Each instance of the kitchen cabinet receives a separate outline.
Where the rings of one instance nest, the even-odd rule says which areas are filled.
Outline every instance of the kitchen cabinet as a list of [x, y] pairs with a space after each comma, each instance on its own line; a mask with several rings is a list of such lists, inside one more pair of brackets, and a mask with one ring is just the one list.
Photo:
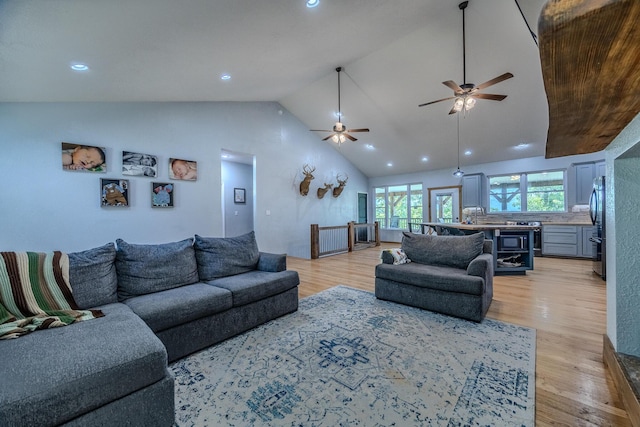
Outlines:
[[593, 180], [595, 176], [595, 167], [594, 163], [585, 163], [583, 164], [578, 164], [574, 165], [576, 185], [576, 204], [581, 205], [588, 204], [591, 194], [593, 186]]
[[[494, 262], [494, 275], [525, 275], [527, 270], [533, 270], [534, 255], [533, 244], [533, 230], [515, 230], [511, 231], [497, 230], [493, 232]], [[500, 238], [514, 236], [524, 239], [525, 244], [519, 249], [513, 249], [503, 250], [500, 246]]]
[[592, 258], [594, 249], [593, 244], [589, 239], [593, 233], [593, 226], [571, 225], [544, 225], [542, 233], [542, 252], [544, 256], [557, 256], [581, 258]]
[[602, 176], [606, 176], [606, 162], [604, 161], [600, 161], [595, 163], [595, 168], [596, 170], [595, 177]]
[[468, 207], [485, 207], [483, 202], [484, 198], [485, 174], [470, 174], [463, 176], [462, 184], [462, 204], [463, 208]]

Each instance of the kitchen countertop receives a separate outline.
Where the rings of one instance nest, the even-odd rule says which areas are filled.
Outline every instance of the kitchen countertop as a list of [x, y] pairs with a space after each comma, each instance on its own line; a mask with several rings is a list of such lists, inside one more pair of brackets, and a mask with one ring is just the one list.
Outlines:
[[542, 226], [517, 225], [495, 224], [475, 224], [453, 223], [441, 223], [427, 222], [420, 224], [425, 226], [434, 227], [438, 226], [440, 227], [453, 228], [463, 230], [531, 230], [540, 229]]

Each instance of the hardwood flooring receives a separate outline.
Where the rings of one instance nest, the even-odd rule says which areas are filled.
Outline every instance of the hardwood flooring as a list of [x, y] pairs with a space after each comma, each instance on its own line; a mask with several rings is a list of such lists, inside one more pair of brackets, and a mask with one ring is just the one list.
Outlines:
[[[583, 260], [537, 257], [534, 261], [534, 269], [523, 276], [495, 276], [494, 281], [494, 299], [486, 317], [537, 329], [536, 364], [536, 426], [632, 426], [611, 377], [603, 363], [603, 335], [606, 331], [606, 309], [605, 282], [591, 272], [591, 260]], [[379, 247], [313, 260], [288, 257], [288, 268], [299, 272], [300, 278], [299, 297], [303, 298], [339, 284], [374, 292], [374, 272], [382, 248], [397, 247], [397, 243], [384, 243]]]

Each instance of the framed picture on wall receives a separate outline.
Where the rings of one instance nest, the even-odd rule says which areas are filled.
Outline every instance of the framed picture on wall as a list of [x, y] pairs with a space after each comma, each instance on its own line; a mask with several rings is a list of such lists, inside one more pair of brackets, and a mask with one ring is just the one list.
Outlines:
[[246, 203], [246, 190], [243, 188], [234, 188], [234, 203], [238, 204], [242, 204]]
[[157, 177], [157, 168], [158, 161], [156, 156], [128, 151], [122, 151], [122, 174], [125, 175]]
[[106, 207], [110, 206], [113, 207], [125, 207], [129, 206], [128, 199], [129, 181], [121, 179], [101, 179], [101, 206]]
[[105, 173], [107, 169], [106, 152], [105, 147], [100, 147], [64, 142], [62, 142], [62, 166], [64, 170], [95, 172]]
[[194, 181], [197, 180], [197, 162], [188, 160], [173, 158], [169, 158], [169, 175], [170, 179], [179, 180], [190, 180]]
[[174, 184], [168, 183], [157, 183], [153, 182], [152, 185], [152, 207], [174, 207]]

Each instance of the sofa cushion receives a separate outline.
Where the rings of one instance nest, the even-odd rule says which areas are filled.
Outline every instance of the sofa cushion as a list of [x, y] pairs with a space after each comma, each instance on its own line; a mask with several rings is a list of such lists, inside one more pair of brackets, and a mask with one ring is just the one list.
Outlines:
[[79, 308], [84, 309], [117, 302], [117, 276], [115, 264], [116, 250], [112, 242], [102, 246], [79, 252], [69, 253], [69, 279], [74, 298]]
[[279, 294], [295, 287], [299, 285], [299, 277], [297, 272], [289, 270], [280, 272], [266, 272], [255, 270], [239, 275], [224, 277], [207, 282], [211, 285], [227, 289], [233, 294], [233, 307], [242, 306], [275, 295]]
[[118, 297], [121, 301], [131, 297], [160, 291], [198, 282], [198, 272], [194, 249], [192, 245], [193, 239], [189, 238], [181, 241], [163, 244], [140, 245], [128, 243], [121, 239], [117, 240], [116, 266], [118, 281]]
[[205, 281], [209, 281], [214, 279], [248, 272], [256, 269], [258, 264], [260, 255], [253, 230], [246, 234], [235, 237], [225, 238], [209, 238], [196, 235], [194, 244], [200, 280]]
[[481, 232], [465, 236], [453, 236], [421, 235], [405, 232], [403, 237], [401, 246], [408, 258], [414, 262], [431, 265], [435, 265], [452, 266], [457, 268], [466, 269], [469, 263], [476, 257], [482, 253], [484, 240], [484, 233]]
[[433, 265], [427, 265], [416, 263], [399, 265], [377, 264], [375, 272], [376, 277], [379, 278], [424, 288], [435, 289], [443, 291], [476, 295], [482, 295], [485, 291], [485, 283], [482, 277], [468, 275], [464, 269]]
[[130, 307], [137, 315], [141, 317], [153, 331], [157, 332], [201, 318], [209, 316], [232, 308], [232, 294], [228, 290], [211, 286], [203, 283], [197, 283], [154, 293], [130, 298], [123, 302]]
[[75, 323], [67, 327], [44, 330], [12, 340], [0, 341], [0, 352], [2, 356], [0, 400], [0, 424], [10, 426], [58, 425], [161, 380], [168, 375], [166, 350], [161, 342], [137, 315], [124, 304], [116, 303], [99, 307], [106, 316], [86, 322]]

